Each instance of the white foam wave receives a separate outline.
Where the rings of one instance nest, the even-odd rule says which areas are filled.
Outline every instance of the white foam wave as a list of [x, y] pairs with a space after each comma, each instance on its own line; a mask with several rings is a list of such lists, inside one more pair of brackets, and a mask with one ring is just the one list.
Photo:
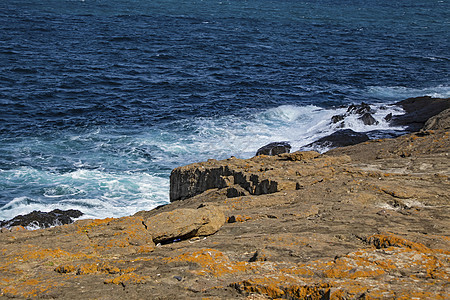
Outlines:
[[383, 99], [396, 100], [402, 100], [407, 98], [425, 96], [429, 96], [437, 98], [450, 98], [450, 86], [446, 85], [440, 85], [436, 87], [424, 88], [421, 89], [417, 88], [410, 88], [399, 86], [372, 86], [368, 88], [367, 92], [369, 96]]
[[30, 213], [34, 210], [49, 211], [56, 209], [78, 209], [84, 213], [83, 218], [100, 218], [110, 216], [119, 217], [133, 214], [141, 210], [149, 210], [168, 201], [169, 183], [168, 178], [144, 173], [108, 173], [97, 170], [80, 170], [63, 174], [58, 174], [36, 170], [29, 167], [14, 171], [9, 171], [9, 176], [16, 179], [12, 184], [10, 180], [11, 187], [17, 187], [21, 185], [17, 178], [21, 178], [24, 184], [37, 187], [42, 186], [47, 186], [36, 190], [40, 191], [32, 195], [15, 197], [0, 209], [0, 219], [10, 219], [17, 215]]
[[[141, 143], [155, 143], [159, 145], [167, 156], [160, 159], [175, 159], [179, 165], [206, 160], [210, 158], [222, 159], [234, 156], [241, 158], [248, 158], [254, 156], [258, 148], [272, 142], [283, 141], [289, 141], [295, 151], [308, 144], [339, 129], [336, 124], [331, 123], [332, 116], [346, 113], [347, 108], [325, 109], [311, 105], [305, 106], [283, 105], [277, 107], [258, 112], [248, 116], [226, 116], [218, 118], [204, 118], [192, 120], [186, 126], [192, 128], [190, 132], [176, 135], [168, 139], [169, 133], [161, 134], [165, 137], [164, 141], [154, 134], [143, 137]], [[350, 116], [346, 118], [344, 128], [349, 128], [361, 132], [377, 130], [401, 129], [403, 128], [391, 128], [384, 118], [388, 114], [398, 115], [402, 113], [401, 109], [391, 106], [385, 107], [381, 104], [372, 105], [374, 112], [373, 116], [380, 122], [376, 125], [367, 126], [356, 116]]]

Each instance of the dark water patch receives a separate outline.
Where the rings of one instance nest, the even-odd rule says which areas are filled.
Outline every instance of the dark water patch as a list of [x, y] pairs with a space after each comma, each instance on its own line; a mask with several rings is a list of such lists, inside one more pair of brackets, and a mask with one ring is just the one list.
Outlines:
[[114, 37], [111, 38], [107, 40], [109, 41], [112, 42], [131, 42], [136, 40], [136, 37], [124, 36], [116, 36]]

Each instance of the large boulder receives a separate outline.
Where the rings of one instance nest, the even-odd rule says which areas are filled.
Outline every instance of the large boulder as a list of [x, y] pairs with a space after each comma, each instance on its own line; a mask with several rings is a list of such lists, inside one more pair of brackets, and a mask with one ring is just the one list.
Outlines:
[[344, 130], [339, 130], [333, 133], [305, 146], [306, 148], [323, 147], [333, 147], [331, 148], [353, 145], [369, 140], [369, 137], [364, 133], [356, 132], [350, 129], [342, 129]]
[[197, 209], [177, 209], [172, 211], [160, 213], [145, 220], [145, 223], [149, 232], [151, 232], [154, 243], [167, 243], [179, 240], [187, 239], [198, 236], [207, 236], [215, 233], [223, 226], [226, 220], [223, 210], [219, 207], [213, 206], [204, 206]]
[[49, 212], [34, 211], [28, 214], [24, 215], [19, 215], [10, 220], [0, 221], [0, 227], [8, 227], [19, 226], [37, 228], [46, 228], [54, 226], [68, 224], [73, 223], [73, 218], [78, 218], [84, 214], [80, 211], [71, 209], [67, 210], [56, 209]]
[[256, 156], [261, 155], [268, 155], [273, 156], [285, 153], [289, 153], [291, 148], [291, 145], [287, 142], [274, 142], [266, 145], [262, 147], [257, 150]]

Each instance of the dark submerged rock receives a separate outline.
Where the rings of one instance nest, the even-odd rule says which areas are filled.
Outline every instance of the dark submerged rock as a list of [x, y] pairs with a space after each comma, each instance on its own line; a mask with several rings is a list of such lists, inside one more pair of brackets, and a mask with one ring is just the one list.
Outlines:
[[82, 211], [72, 209], [66, 210], [55, 209], [55, 210], [48, 212], [34, 211], [28, 214], [24, 215], [19, 215], [10, 220], [0, 221], [0, 227], [6, 227], [21, 226], [25, 227], [29, 226], [43, 228], [47, 228], [53, 226], [68, 224], [73, 223], [73, 218], [77, 218], [83, 215]]
[[308, 148], [313, 147], [341, 147], [345, 146], [354, 145], [369, 140], [368, 134], [356, 132], [350, 129], [342, 129], [344, 130], [339, 130], [310, 144], [307, 145]]
[[285, 153], [289, 153], [291, 148], [291, 145], [287, 142], [274, 142], [266, 145], [262, 147], [257, 150], [256, 156], [263, 155], [267, 155], [274, 156]]

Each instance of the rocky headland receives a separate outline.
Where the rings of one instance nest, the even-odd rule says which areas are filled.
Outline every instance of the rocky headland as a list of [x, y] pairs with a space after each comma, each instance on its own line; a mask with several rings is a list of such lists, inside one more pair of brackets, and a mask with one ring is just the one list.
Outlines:
[[[323, 154], [314, 151], [288, 152], [270, 156], [263, 153], [250, 159], [231, 158], [220, 161], [214, 159], [177, 168], [172, 171], [170, 189], [171, 203], [149, 211], [141, 211], [133, 216], [115, 219], [83, 220], [61, 226], [30, 231], [21, 226], [2, 228], [0, 235], [0, 298], [119, 299], [436, 299], [450, 299], [450, 217], [449, 213], [450, 193], [450, 118], [449, 99], [440, 99], [441, 109], [432, 112], [424, 119], [424, 112], [416, 115], [411, 131], [421, 125], [419, 131], [391, 139], [367, 140], [358, 144], [334, 149]], [[430, 103], [430, 98], [423, 98], [421, 105], [416, 111]], [[405, 117], [393, 117], [392, 122], [405, 122]]]

